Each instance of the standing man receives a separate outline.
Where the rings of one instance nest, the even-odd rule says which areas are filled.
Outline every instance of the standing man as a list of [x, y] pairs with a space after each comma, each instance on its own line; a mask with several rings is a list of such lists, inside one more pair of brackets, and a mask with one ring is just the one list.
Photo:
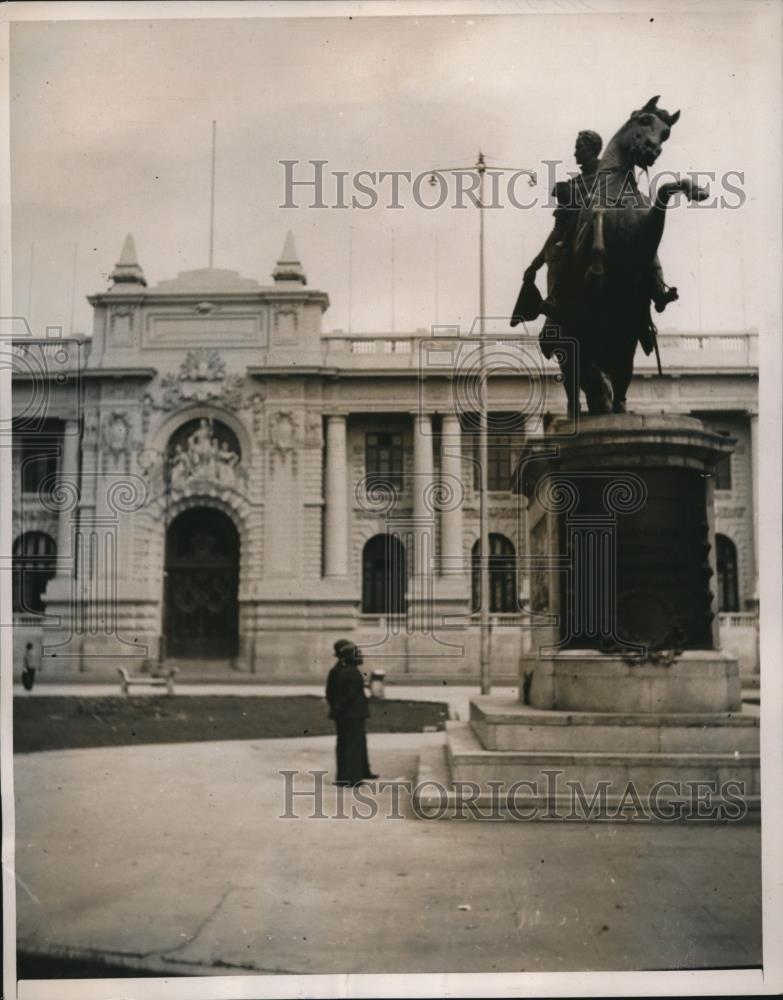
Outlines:
[[21, 677], [23, 687], [28, 691], [32, 691], [34, 685], [36, 673], [39, 666], [39, 656], [32, 642], [27, 642], [24, 657], [23, 669]]
[[336, 755], [337, 767], [336, 784], [354, 787], [367, 779], [373, 779], [379, 776], [370, 771], [366, 739], [366, 720], [369, 715], [364, 680], [359, 667], [364, 661], [357, 646], [348, 640], [342, 639], [335, 642], [334, 651], [338, 659], [327, 676], [326, 697], [329, 707], [329, 717], [335, 720], [337, 739]]

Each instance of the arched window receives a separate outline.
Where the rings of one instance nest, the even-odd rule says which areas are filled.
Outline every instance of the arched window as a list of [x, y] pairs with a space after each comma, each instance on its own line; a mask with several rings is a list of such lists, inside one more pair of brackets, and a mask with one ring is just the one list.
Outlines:
[[19, 613], [43, 613], [44, 607], [42, 596], [50, 579], [56, 574], [56, 543], [48, 534], [32, 530], [19, 536], [13, 544], [13, 611]]
[[719, 611], [724, 612], [735, 612], [739, 611], [737, 571], [737, 554], [735, 544], [726, 536], [719, 533], [716, 537], [716, 554], [719, 602]]
[[[489, 560], [490, 582], [490, 613], [513, 613], [518, 611], [516, 553], [513, 543], [506, 537], [500, 534], [492, 533], [490, 537], [490, 555]], [[479, 555], [479, 541], [472, 548], [472, 607], [474, 612], [479, 611], [481, 604], [480, 595], [481, 589]]]
[[364, 546], [362, 558], [362, 612], [370, 614], [401, 614], [405, 612], [406, 576], [406, 561], [404, 545], [396, 536], [388, 534], [380, 534], [371, 538]]

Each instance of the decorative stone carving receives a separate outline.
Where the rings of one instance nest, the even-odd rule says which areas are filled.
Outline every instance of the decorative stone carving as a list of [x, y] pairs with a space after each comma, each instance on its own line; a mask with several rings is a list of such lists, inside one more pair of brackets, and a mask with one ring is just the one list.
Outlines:
[[230, 449], [226, 440], [219, 441], [214, 432], [212, 422], [203, 417], [196, 429], [188, 438], [186, 447], [181, 444], [175, 445], [174, 452], [169, 458], [170, 479], [172, 490], [182, 491], [191, 480], [207, 480], [235, 487], [241, 472], [239, 468], [240, 455]]
[[158, 449], [152, 448], [141, 448], [138, 453], [137, 458], [138, 469], [145, 477], [149, 479], [155, 491], [159, 489], [162, 484], [163, 455]]
[[17, 538], [19, 534], [32, 531], [44, 532], [55, 539], [57, 532], [57, 513], [42, 506], [36, 506], [26, 502], [22, 509], [14, 509], [12, 516], [13, 537]]
[[289, 306], [280, 306], [274, 310], [274, 328], [278, 341], [284, 343], [298, 332], [299, 324], [299, 313], [296, 308]]
[[491, 506], [490, 508], [493, 518], [514, 521], [520, 516], [521, 504], [516, 507], [499, 507]]
[[307, 414], [306, 423], [305, 441], [308, 446], [317, 447], [322, 445], [322, 418], [320, 412], [316, 411], [311, 411]]
[[284, 462], [291, 456], [293, 473], [297, 472], [297, 447], [300, 442], [299, 429], [296, 416], [291, 410], [279, 410], [269, 420], [269, 442], [271, 447], [270, 460], [270, 473], [274, 472], [276, 458]]
[[132, 306], [124, 304], [122, 305], [118, 305], [112, 308], [110, 314], [112, 321], [118, 317], [128, 317], [133, 315], [134, 310]]
[[113, 383], [104, 385], [102, 399], [110, 405], [115, 401], [137, 401], [140, 390], [139, 385], [133, 381], [125, 383]]
[[301, 398], [302, 393], [300, 384], [296, 381], [292, 382], [288, 382], [288, 380], [279, 380], [274, 386], [273, 393], [276, 400], [285, 400]]
[[746, 513], [746, 508], [743, 506], [732, 507], [721, 504], [716, 504], [715, 509], [717, 517], [729, 519], [732, 518], [740, 519], [744, 517]]
[[84, 420], [83, 445], [84, 449], [93, 448], [98, 444], [99, 432], [99, 412], [95, 409], [88, 409], [85, 414]]
[[224, 435], [231, 432], [225, 427], [223, 436], [216, 432], [214, 421], [203, 416], [195, 427], [184, 439], [175, 434], [166, 454], [154, 448], [144, 448], [139, 451], [137, 462], [140, 472], [149, 481], [151, 496], [158, 497], [168, 490], [173, 495], [209, 491], [211, 495], [221, 494], [226, 490], [242, 493], [247, 483], [247, 471], [241, 463], [241, 454], [231, 446]]
[[250, 406], [252, 413], [252, 421], [253, 431], [256, 436], [260, 436], [263, 429], [263, 413], [264, 393], [260, 391], [253, 394], [250, 400]]
[[142, 401], [142, 436], [146, 439], [149, 431], [150, 421], [152, 412], [155, 408], [155, 402], [152, 395], [148, 392], [144, 394]]
[[178, 373], [170, 373], [163, 376], [160, 382], [161, 399], [158, 403], [151, 394], [145, 398], [145, 405], [148, 409], [153, 407], [165, 410], [171, 410], [190, 403], [218, 402], [230, 409], [239, 409], [243, 406], [242, 395], [244, 380], [239, 374], [226, 375], [225, 362], [217, 350], [210, 349], [198, 349], [188, 352]]
[[124, 305], [118, 305], [110, 310], [109, 315], [110, 334], [114, 342], [119, 345], [128, 344], [133, 328], [135, 310], [132, 306]]
[[222, 381], [225, 377], [225, 362], [217, 350], [201, 348], [189, 351], [182, 364], [180, 379], [187, 381]]
[[105, 469], [123, 469], [128, 472], [129, 463], [130, 420], [124, 412], [112, 411], [103, 418], [102, 450]]
[[283, 456], [295, 448], [298, 437], [298, 430], [295, 414], [291, 411], [277, 411], [270, 421], [270, 441], [274, 449]]

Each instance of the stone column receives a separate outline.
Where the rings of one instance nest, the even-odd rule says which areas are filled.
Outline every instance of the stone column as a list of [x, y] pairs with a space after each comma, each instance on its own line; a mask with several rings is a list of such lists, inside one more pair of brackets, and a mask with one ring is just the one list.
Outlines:
[[412, 485], [413, 501], [412, 536], [413, 540], [412, 569], [409, 591], [409, 622], [420, 637], [432, 633], [434, 588], [435, 546], [434, 476], [432, 423], [431, 414], [414, 413], [413, 425], [413, 481]]
[[[413, 514], [417, 539], [421, 536], [423, 529], [429, 527], [429, 535], [432, 540], [432, 529], [427, 522], [434, 522], [433, 469], [433, 453], [432, 422], [430, 414], [415, 413], [414, 418], [414, 470], [413, 493]], [[432, 541], [430, 542], [430, 554], [432, 551]], [[421, 549], [417, 543], [417, 550]]]
[[349, 512], [347, 461], [347, 419], [345, 415], [331, 415], [327, 417], [326, 442], [325, 497], [325, 543], [324, 576], [346, 576], [348, 572]]
[[42, 643], [43, 662], [52, 670], [63, 671], [78, 669], [81, 663], [81, 644], [83, 640], [79, 618], [74, 570], [76, 520], [79, 504], [78, 482], [80, 441], [78, 420], [65, 420], [56, 484], [53, 494], [59, 508], [56, 535], [57, 550], [55, 576], [49, 580], [43, 598], [47, 614], [58, 616], [60, 622], [56, 628], [45, 632]]
[[754, 598], [758, 600], [759, 588], [759, 473], [758, 424], [758, 413], [751, 412], [750, 417], [751, 466], [752, 513], [754, 569], [755, 579]]
[[58, 471], [58, 482], [65, 484], [63, 491], [65, 502], [58, 515], [57, 534], [57, 577], [71, 577], [73, 573], [73, 535], [72, 528], [75, 524], [77, 508], [79, 437], [79, 420], [66, 420], [64, 424], [64, 432], [60, 465]]
[[461, 428], [458, 417], [451, 415], [445, 415], [442, 422], [442, 449], [441, 464], [443, 509], [441, 515], [441, 575], [459, 575], [465, 571], [463, 548], [463, 503], [464, 493], [462, 475]]

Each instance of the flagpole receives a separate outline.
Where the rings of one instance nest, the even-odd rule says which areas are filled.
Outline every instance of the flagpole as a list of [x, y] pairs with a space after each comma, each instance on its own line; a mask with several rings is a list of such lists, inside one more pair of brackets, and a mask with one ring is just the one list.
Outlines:
[[488, 385], [486, 362], [485, 337], [486, 333], [485, 260], [485, 180], [486, 166], [483, 154], [479, 152], [476, 168], [480, 177], [479, 200], [479, 304], [480, 366], [479, 380], [480, 398], [479, 431], [480, 493], [479, 527], [480, 531], [480, 685], [482, 696], [491, 692], [490, 652], [490, 550], [488, 496]]
[[213, 265], [214, 237], [214, 216], [215, 194], [216, 136], [216, 121], [212, 120], [212, 127], [211, 173], [210, 210], [209, 252], [209, 268], [212, 269]]

